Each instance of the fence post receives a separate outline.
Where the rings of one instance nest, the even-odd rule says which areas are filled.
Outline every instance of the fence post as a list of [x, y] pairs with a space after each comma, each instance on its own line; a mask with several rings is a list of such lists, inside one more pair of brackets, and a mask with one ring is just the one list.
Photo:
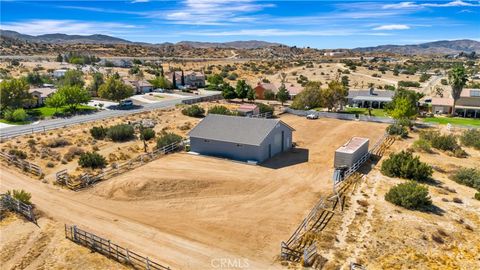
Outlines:
[[112, 241], [108, 240], [108, 244], [109, 256], [111, 255], [111, 242]]
[[129, 253], [128, 249], [124, 249], [126, 250], [126, 258], [128, 263], [132, 263], [130, 261], [129, 255]]
[[146, 257], [146, 269], [149, 270], [150, 270], [150, 266], [148, 257]]
[[78, 241], [76, 233], [76, 226], [75, 224], [72, 228], [72, 234], [73, 238], [77, 243]]

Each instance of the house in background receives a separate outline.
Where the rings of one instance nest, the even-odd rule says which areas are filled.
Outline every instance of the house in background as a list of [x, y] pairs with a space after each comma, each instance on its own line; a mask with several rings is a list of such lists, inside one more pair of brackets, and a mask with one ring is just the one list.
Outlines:
[[237, 110], [238, 114], [242, 116], [249, 116], [256, 115], [260, 114], [260, 110], [258, 106], [254, 104], [242, 104]]
[[47, 98], [54, 94], [57, 90], [56, 88], [45, 87], [43, 88], [35, 88], [29, 89], [29, 94], [30, 92], [33, 98], [33, 101], [31, 102], [29, 107], [39, 107], [45, 105], [45, 102]]
[[[259, 82], [255, 88], [254, 89], [256, 96], [257, 99], [265, 99], [265, 93], [268, 89], [268, 91], [272, 91], [275, 95], [277, 94], [282, 84], [266, 83]], [[285, 86], [289, 94], [289, 98], [292, 99], [304, 89], [300, 87], [292, 85], [287, 83]]]
[[182, 71], [174, 71], [176, 72], [172, 72], [169, 76], [170, 82], [171, 80], [173, 84], [173, 74], [175, 74], [175, 78], [176, 84], [177, 86], [181, 86], [192, 87], [201, 88], [205, 87], [205, 76], [204, 74], [200, 72], [192, 71], [183, 72], [183, 77], [184, 82], [182, 84]]
[[134, 83], [133, 83], [135, 87], [137, 95], [138, 94], [142, 94], [150, 92], [154, 91], [153, 90], [153, 86], [149, 82], [145, 80], [140, 80], [142, 81], [134, 81]]
[[375, 90], [372, 88], [368, 90], [349, 90], [347, 98], [347, 104], [353, 107], [366, 108], [383, 108], [388, 103], [392, 101], [394, 94], [395, 96], [395, 91], [385, 90]]
[[255, 118], [209, 114], [202, 120], [189, 132], [191, 152], [212, 156], [222, 157], [247, 162], [263, 162], [277, 154], [288, 150], [292, 148], [292, 132], [295, 130], [280, 120], [276, 119]]
[[55, 78], [59, 78], [65, 76], [65, 73], [69, 70], [63, 69], [58, 69], [53, 71], [53, 75]]
[[[457, 116], [469, 118], [480, 118], [480, 89], [463, 89], [459, 99], [457, 100], [455, 108], [455, 113]], [[453, 98], [450, 97], [446, 98], [432, 98], [431, 103], [432, 113], [439, 114], [451, 114], [453, 106]]]

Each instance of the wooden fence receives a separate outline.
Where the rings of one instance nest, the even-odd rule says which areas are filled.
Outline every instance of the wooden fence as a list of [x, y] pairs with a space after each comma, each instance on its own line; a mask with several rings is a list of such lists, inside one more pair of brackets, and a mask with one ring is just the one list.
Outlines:
[[33, 210], [33, 206], [31, 205], [26, 204], [20, 201], [15, 199], [8, 194], [0, 194], [0, 200], [1, 208], [12, 210], [17, 212], [21, 214], [34, 223], [37, 224], [37, 221]]
[[264, 112], [266, 113], [261, 113], [253, 115], [250, 115], [246, 117], [255, 118], [270, 118], [272, 117], [272, 113], [270, 112]]
[[171, 153], [179, 149], [184, 145], [184, 141], [176, 142], [157, 149], [151, 152], [142, 154], [130, 160], [123, 163], [115, 163], [111, 164], [108, 168], [103, 169], [100, 173], [93, 175], [87, 173], [83, 174], [77, 178], [73, 179], [69, 177], [67, 170], [63, 170], [56, 173], [56, 182], [59, 184], [64, 185], [73, 190], [77, 191], [84, 188], [88, 187], [94, 184], [99, 181], [108, 179], [114, 176], [124, 173], [142, 165], [150, 161], [158, 158], [169, 153]]
[[109, 240], [98, 236], [92, 233], [87, 232], [78, 228], [75, 225], [71, 226], [65, 224], [65, 234], [66, 238], [76, 243], [84, 246], [92, 250], [124, 264], [129, 265], [136, 269], [159, 270], [170, 270], [171, 268], [159, 264], [151, 260], [147, 257], [138, 254], [125, 248], [113, 243]]
[[4, 152], [0, 152], [0, 157], [7, 161], [10, 164], [12, 164], [25, 171], [31, 173], [35, 175], [40, 176], [42, 175], [42, 169], [37, 165], [33, 163], [20, 159], [17, 157], [13, 155], [8, 154]]
[[209, 101], [213, 101], [223, 99], [223, 98], [222, 94], [216, 94], [214, 95], [206, 96], [194, 98], [182, 100], [182, 103], [190, 105], [191, 104], [192, 104]]

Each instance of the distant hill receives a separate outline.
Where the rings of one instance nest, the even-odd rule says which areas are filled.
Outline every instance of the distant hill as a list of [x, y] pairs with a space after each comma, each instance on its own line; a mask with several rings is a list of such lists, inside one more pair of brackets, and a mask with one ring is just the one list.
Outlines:
[[56, 43], [60, 44], [65, 43], [73, 43], [96, 44], [123, 44], [132, 43], [132, 42], [122, 39], [105, 35], [96, 34], [94, 35], [70, 35], [57, 33], [53, 34], [47, 34], [35, 36], [23, 34], [14, 31], [4, 30], [0, 30], [0, 36], [25, 41], [41, 43]]
[[220, 43], [216, 42], [202, 42], [184, 41], [178, 42], [177, 45], [187, 45], [196, 48], [225, 48], [244, 49], [248, 49], [265, 48], [275, 46], [279, 46], [283, 44], [254, 40], [250, 40], [248, 41], [236, 41]]
[[23, 34], [14, 31], [6, 30], [0, 30], [0, 36], [7, 38], [30, 42], [60, 44], [74, 44], [72, 43], [81, 44], [135, 44], [157, 46], [163, 46], [180, 45], [189, 46], [195, 48], [222, 48], [245, 49], [250, 49], [263, 48], [282, 45], [281, 44], [255, 40], [245, 41], [237, 41], [221, 43], [211, 42], [182, 41], [175, 44], [166, 42], [158, 44], [153, 44], [136, 42], [132, 42], [127, 40], [106, 35], [94, 34], [96, 35], [70, 35], [57, 33], [53, 34], [47, 34], [35, 36]]
[[463, 52], [474, 52], [480, 53], [480, 42], [472, 40], [465, 39], [463, 40], [457, 40], [447, 41], [449, 40], [431, 42], [414, 45], [384, 45], [373, 47], [356, 48], [352, 51], [365, 53], [374, 52], [382, 52], [400, 54], [406, 54], [410, 55], [415, 54], [451, 54]]

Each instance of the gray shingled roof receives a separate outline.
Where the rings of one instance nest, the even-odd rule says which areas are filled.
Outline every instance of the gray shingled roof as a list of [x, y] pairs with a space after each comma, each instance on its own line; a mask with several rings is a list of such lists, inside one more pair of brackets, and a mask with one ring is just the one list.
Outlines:
[[209, 114], [194, 128], [188, 134], [190, 137], [227, 142], [250, 145], [260, 145], [270, 132], [274, 129], [276, 125], [280, 123], [288, 127], [293, 130], [293, 129], [281, 121], [277, 119], [253, 118], [247, 117], [227, 116], [223, 115]]

